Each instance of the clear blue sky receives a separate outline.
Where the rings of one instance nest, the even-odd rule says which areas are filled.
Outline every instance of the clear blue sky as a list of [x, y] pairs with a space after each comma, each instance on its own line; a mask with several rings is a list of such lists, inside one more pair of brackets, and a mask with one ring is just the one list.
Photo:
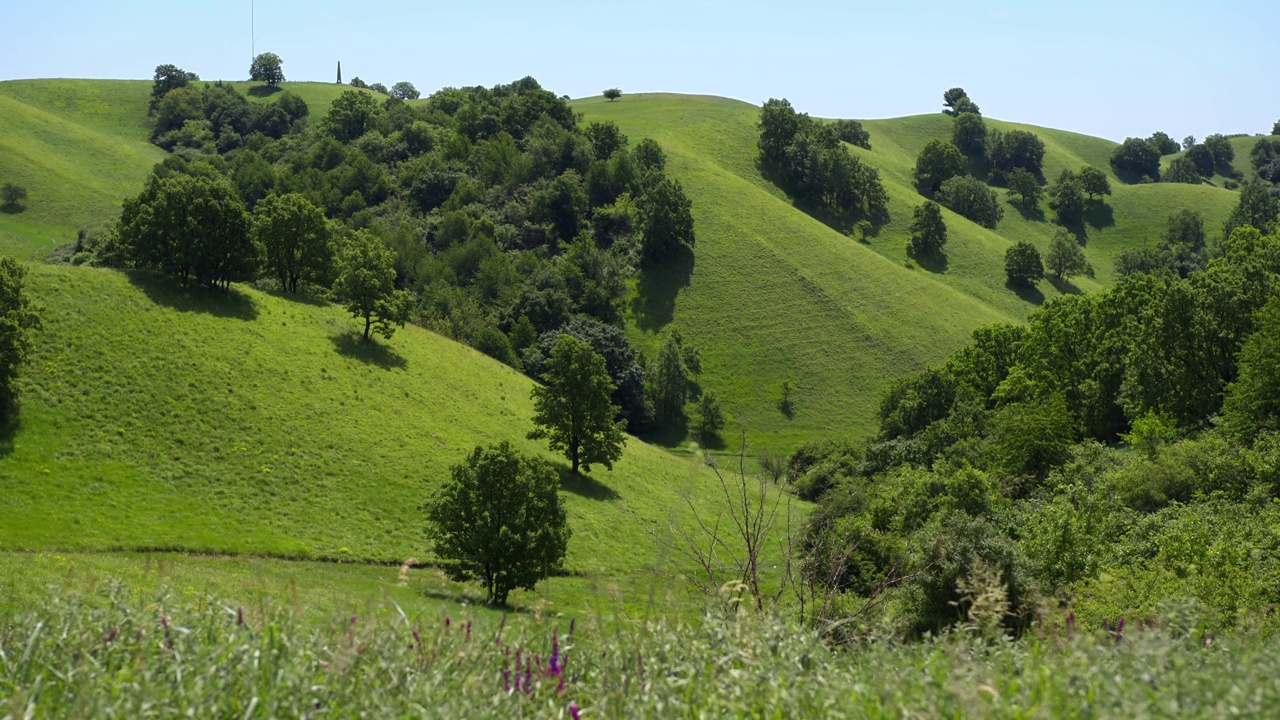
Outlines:
[[[1280, 3], [1275, 0], [1075, 0], [881, 0], [872, 4], [856, 0], [587, 2], [559, 1], [432, 2], [396, 0], [382, 2], [256, 0], [257, 50], [281, 54], [288, 79], [332, 81], [337, 60], [342, 60], [345, 80], [357, 75], [369, 82], [412, 81], [424, 94], [446, 85], [490, 85], [532, 75], [553, 92], [580, 97], [617, 85], [626, 92], [665, 91], [722, 95], [758, 103], [770, 97], [787, 97], [801, 110], [827, 117], [877, 118], [936, 111], [945, 88], [962, 85], [987, 116], [1079, 131], [1116, 139], [1163, 130], [1173, 135], [1269, 131], [1280, 112], [1275, 32], [1280, 28]], [[0, 77], [149, 78], [155, 65], [172, 62], [209, 80], [245, 78], [250, 58], [250, 0], [215, 2], [46, 0], [8, 3], [0, 33]]]

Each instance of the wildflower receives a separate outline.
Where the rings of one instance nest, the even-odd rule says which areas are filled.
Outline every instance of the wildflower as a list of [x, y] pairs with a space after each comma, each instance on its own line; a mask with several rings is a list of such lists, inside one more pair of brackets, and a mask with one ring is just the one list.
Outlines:
[[237, 626], [244, 626], [244, 617], [242, 608], [237, 608]]
[[556, 694], [563, 694], [565, 686], [563, 677], [561, 677], [557, 685], [556, 690]]
[[469, 640], [471, 639], [472, 631], [472, 625], [471, 621], [467, 621], [466, 626], [466, 639]]
[[572, 701], [568, 705], [569, 710], [572, 720], [580, 720], [580, 710], [576, 702]]
[[1068, 632], [1073, 632], [1075, 627], [1075, 618], [1074, 611], [1069, 611], [1066, 622], [1066, 625]]
[[446, 629], [450, 628], [451, 624], [451, 618], [448, 616], [446, 616], [444, 623]]
[[526, 666], [524, 678], [524, 686], [526, 694], [531, 693], [532, 691], [532, 663], [526, 658]]
[[504, 692], [509, 693], [511, 692], [510, 677], [510, 669], [504, 665], [503, 673], [504, 683]]
[[422, 647], [422, 642], [421, 637], [419, 631], [415, 628], [412, 632], [413, 637], [417, 646], [420, 650]]
[[560, 659], [560, 654], [558, 640], [555, 629], [553, 631], [553, 641], [552, 652], [549, 661], [549, 668], [552, 676], [558, 676], [561, 674]]
[[1123, 638], [1122, 634], [1124, 628], [1125, 620], [1122, 616], [1118, 621], [1116, 628], [1114, 632], [1114, 638], [1116, 643], [1121, 642]]
[[103, 643], [110, 643], [116, 638], [118, 634], [118, 630], [116, 628], [112, 628], [109, 632], [103, 639]]
[[330, 663], [327, 661], [322, 661], [321, 663], [321, 667], [326, 670], [330, 668]]

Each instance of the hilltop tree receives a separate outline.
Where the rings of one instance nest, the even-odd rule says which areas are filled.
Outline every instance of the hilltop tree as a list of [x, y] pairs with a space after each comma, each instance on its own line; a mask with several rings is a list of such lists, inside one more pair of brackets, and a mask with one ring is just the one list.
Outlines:
[[1104, 170], [1093, 166], [1085, 166], [1080, 170], [1079, 177], [1082, 190], [1086, 193], [1091, 201], [1098, 197], [1112, 194], [1108, 176]]
[[389, 89], [383, 84], [379, 82], [375, 82], [367, 86], [368, 89], [374, 92], [385, 95], [389, 95]]
[[986, 153], [987, 131], [984, 120], [979, 114], [969, 113], [964, 113], [956, 116], [953, 124], [952, 143], [968, 157], [981, 157]]
[[1221, 134], [1214, 134], [1203, 139], [1202, 143], [1213, 155], [1215, 167], [1230, 171], [1235, 154], [1234, 149], [1229, 139]]
[[1126, 138], [1125, 142], [1115, 148], [1110, 159], [1110, 164], [1117, 173], [1123, 176], [1127, 176], [1138, 181], [1145, 177], [1153, 181], [1158, 181], [1160, 177], [1160, 153], [1149, 141], [1139, 138]]
[[767, 159], [780, 163], [784, 159], [785, 151], [800, 130], [800, 117], [788, 100], [771, 98], [763, 104], [759, 126], [761, 130], [760, 149]]
[[1168, 168], [1163, 174], [1162, 181], [1170, 183], [1200, 184], [1203, 179], [1195, 162], [1186, 155], [1172, 160]]
[[832, 126], [841, 141], [866, 149], [871, 149], [869, 132], [865, 130], [861, 123], [855, 120], [847, 120], [844, 119], [833, 122]]
[[1037, 176], [1041, 175], [1045, 145], [1039, 137], [1031, 132], [1019, 130], [1000, 132], [992, 130], [989, 135], [987, 145], [988, 159], [997, 179], [1001, 179], [1016, 168], [1022, 168]]
[[1060, 279], [1065, 279], [1088, 272], [1088, 264], [1081, 247], [1072, 235], [1065, 228], [1059, 228], [1050, 242], [1050, 247], [1045, 259], [1046, 268], [1050, 274]]
[[1185, 154], [1184, 158], [1191, 161], [1194, 165], [1199, 176], [1203, 178], [1211, 178], [1215, 173], [1217, 163], [1213, 152], [1208, 146], [1201, 144], [1197, 144], [1188, 149]]
[[620, 409], [609, 400], [615, 387], [607, 371], [605, 360], [588, 344], [563, 334], [557, 341], [543, 372], [545, 384], [533, 388], [535, 429], [527, 435], [531, 439], [548, 439], [551, 450], [565, 453], [575, 475], [580, 469], [589, 473], [591, 464], [602, 464], [609, 470], [620, 457], [625, 443], [624, 422], [615, 421]]
[[1162, 156], [1178, 153], [1180, 149], [1179, 143], [1174, 140], [1164, 132], [1156, 131], [1147, 141], [1153, 145]]
[[928, 195], [935, 193], [943, 182], [965, 173], [967, 161], [963, 153], [952, 143], [939, 140], [931, 140], [924, 146], [917, 159], [913, 174], [914, 181], [921, 193]]
[[949, 115], [958, 116], [964, 114], [971, 114], [980, 115], [980, 111], [977, 105], [968, 97], [966, 92], [961, 88], [952, 88], [944, 92], [944, 113]]
[[1024, 210], [1029, 210], [1038, 204], [1043, 194], [1043, 189], [1037, 177], [1023, 168], [1016, 168], [1007, 175], [1008, 189], [1007, 193], [1010, 197], [1017, 196], [1021, 197], [1020, 204]]
[[412, 298], [406, 291], [395, 289], [394, 254], [377, 239], [364, 230], [358, 230], [345, 242], [337, 263], [338, 276], [332, 290], [345, 304], [347, 312], [364, 321], [363, 339], [369, 343], [372, 332], [389, 339], [394, 334], [395, 326], [403, 327], [409, 317], [412, 307]]
[[275, 87], [286, 80], [282, 68], [283, 62], [281, 58], [274, 53], [268, 52], [257, 55], [252, 61], [250, 71], [250, 80], [256, 82], [265, 82], [268, 86]]
[[15, 398], [13, 383], [29, 355], [31, 347], [31, 332], [40, 327], [39, 309], [31, 303], [25, 289], [26, 268], [12, 257], [0, 256], [0, 421], [7, 420]]
[[327, 276], [332, 258], [327, 222], [322, 211], [300, 194], [293, 193], [281, 196], [270, 195], [255, 207], [252, 233], [255, 241], [264, 250], [268, 268], [275, 272], [285, 292], [297, 293], [299, 281], [303, 279], [317, 283]]
[[450, 478], [421, 507], [426, 519], [426, 534], [439, 558], [455, 561], [444, 566], [451, 580], [462, 581], [478, 578], [484, 583], [489, 605], [505, 605], [512, 589], [534, 589], [537, 583], [562, 566], [571, 533], [559, 494], [559, 481], [553, 468], [543, 461], [520, 454], [507, 441], [497, 445], [477, 446], [466, 461], [452, 466]]
[[1044, 268], [1040, 254], [1037, 248], [1027, 241], [1019, 241], [1006, 251], [1005, 260], [1005, 267], [1008, 280], [1015, 285], [1032, 286], [1044, 277]]
[[1193, 135], [1189, 135], [1183, 138], [1182, 144], [1182, 148], [1184, 151], [1189, 149], [1197, 143], [1197, 138]]
[[28, 192], [25, 187], [11, 183], [7, 183], [0, 187], [0, 207], [15, 209], [24, 201], [28, 198]]
[[1049, 203], [1051, 208], [1055, 210], [1059, 223], [1066, 225], [1078, 224], [1082, 219], [1085, 207], [1085, 202], [1081, 181], [1069, 170], [1063, 170], [1057, 181], [1049, 192]]
[[390, 92], [391, 96], [403, 100], [415, 100], [420, 98], [420, 93], [411, 82], [405, 81], [400, 81], [393, 85]]
[[691, 210], [692, 204], [685, 194], [679, 181], [663, 176], [647, 188], [637, 202], [641, 219], [642, 241], [642, 251], [644, 258], [650, 262], [660, 264], [671, 258], [682, 248], [693, 248], [696, 241]]
[[250, 222], [237, 191], [221, 177], [200, 177], [178, 174], [161, 179], [153, 174], [138, 197], [126, 200], [115, 231], [118, 241], [130, 261], [137, 267], [157, 269], [180, 278], [185, 285], [193, 275], [211, 288], [229, 289], [230, 282], [249, 278], [258, 265], [259, 251], [250, 238]]
[[349, 84], [352, 87], [362, 89], [366, 89], [369, 87], [367, 83], [357, 76], [352, 78]]
[[941, 185], [937, 194], [937, 201], [957, 213], [987, 228], [995, 228], [1004, 215], [995, 192], [980, 181], [968, 176], [960, 176], [949, 179]]
[[610, 88], [602, 92], [603, 96], [611, 102], [612, 102], [618, 99], [622, 96], [621, 90], [617, 88]]
[[150, 104], [150, 109], [154, 110], [156, 103], [171, 91], [199, 81], [199, 76], [194, 73], [187, 72], [172, 64], [163, 64], [155, 68]]
[[910, 228], [911, 235], [910, 242], [910, 249], [913, 254], [918, 256], [933, 255], [942, 251], [947, 239], [947, 229], [939, 205], [933, 202], [927, 201], [913, 209], [913, 218]]
[[340, 142], [349, 142], [358, 138], [374, 127], [381, 113], [377, 100], [367, 93], [350, 90], [342, 93], [332, 104], [326, 123], [328, 131]]

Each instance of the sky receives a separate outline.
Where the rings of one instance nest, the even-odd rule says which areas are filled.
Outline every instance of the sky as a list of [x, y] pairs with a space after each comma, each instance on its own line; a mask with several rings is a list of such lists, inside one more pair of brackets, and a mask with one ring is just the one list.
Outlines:
[[758, 104], [771, 97], [786, 97], [800, 110], [820, 117], [877, 118], [936, 112], [947, 87], [962, 86], [988, 117], [1076, 131], [1117, 140], [1161, 130], [1173, 136], [1268, 132], [1280, 115], [1280, 86], [1274, 33], [1280, 25], [1278, 0], [1076, 0], [1070, 3], [1035, 0], [789, 0], [603, 2], [480, 0], [447, 3], [397, 0], [383, 2], [244, 0], [191, 3], [150, 0], [44, 0], [7, 6], [0, 29], [0, 79], [55, 77], [149, 79], [156, 65], [171, 62], [208, 80], [246, 78], [253, 50], [281, 55], [287, 80], [333, 81], [340, 60], [345, 81], [357, 75], [367, 82], [411, 81], [425, 95], [443, 86], [494, 85], [531, 75], [555, 93], [582, 98], [615, 86], [627, 93], [658, 91], [720, 95]]

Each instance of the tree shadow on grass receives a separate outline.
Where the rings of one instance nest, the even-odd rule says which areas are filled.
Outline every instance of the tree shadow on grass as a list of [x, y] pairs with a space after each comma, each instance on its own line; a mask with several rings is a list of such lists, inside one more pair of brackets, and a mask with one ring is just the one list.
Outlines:
[[0, 408], [0, 417], [4, 417], [0, 422], [0, 459], [10, 456], [14, 449], [14, 439], [21, 424], [18, 415], [18, 402], [11, 402], [8, 408]]
[[1026, 285], [1008, 280], [1005, 285], [1007, 289], [1011, 290], [1021, 299], [1036, 306], [1042, 305], [1045, 300], [1044, 294], [1034, 285]]
[[566, 465], [559, 465], [557, 469], [560, 479], [561, 489], [587, 499], [599, 501], [616, 501], [621, 499], [620, 495], [612, 488], [584, 473], [575, 474]]
[[928, 271], [937, 274], [945, 273], [949, 266], [948, 256], [942, 251], [920, 253], [912, 252], [909, 247], [908, 254], [919, 266]]
[[1007, 203], [1015, 208], [1019, 213], [1023, 219], [1034, 222], [1046, 222], [1046, 216], [1043, 209], [1039, 204], [1029, 207], [1020, 202], [1011, 200]]
[[194, 282], [184, 288], [176, 279], [148, 271], [128, 271], [126, 276], [131, 284], [143, 292], [153, 303], [181, 312], [198, 312], [220, 317], [251, 321], [257, 319], [258, 311], [251, 298], [234, 288], [227, 292], [197, 286]]
[[1081, 290], [1067, 279], [1049, 275], [1047, 278], [1052, 286], [1060, 293], [1064, 295], [1077, 295], [1082, 294]]
[[19, 214], [26, 211], [26, 206], [21, 204], [6, 204], [4, 205], [0, 205], [0, 212], [11, 215]]
[[678, 447], [683, 444], [689, 433], [688, 421], [687, 417], [680, 417], [654, 426], [638, 434], [639, 438], [648, 443], [668, 448]]
[[631, 302], [631, 311], [639, 328], [645, 331], [658, 331], [673, 320], [676, 296], [681, 289], [689, 285], [694, 265], [694, 253], [689, 247], [681, 246], [671, 258], [660, 267], [647, 265], [642, 269], [637, 286], [637, 293]]
[[344, 332], [331, 338], [336, 351], [342, 356], [380, 367], [387, 370], [398, 369], [405, 369], [407, 365], [407, 360], [387, 345], [373, 341], [365, 342], [362, 334], [354, 332]]
[[1115, 225], [1114, 212], [1111, 206], [1099, 200], [1096, 200], [1087, 202], [1084, 214], [1084, 221], [1086, 225], [1091, 226], [1098, 229], [1107, 227], [1111, 227]]
[[832, 229], [845, 235], [855, 235], [858, 222], [864, 219], [872, 223], [873, 235], [880, 229], [891, 221], [887, 208], [881, 216], [867, 216], [858, 212], [833, 212], [831, 209], [813, 204], [792, 192], [782, 174], [772, 163], [768, 162], [762, 157], [756, 157], [756, 168], [765, 179], [783, 192], [796, 208]]
[[255, 85], [248, 89], [247, 94], [254, 97], [268, 97], [282, 91], [282, 88], [278, 86], [262, 85]]

